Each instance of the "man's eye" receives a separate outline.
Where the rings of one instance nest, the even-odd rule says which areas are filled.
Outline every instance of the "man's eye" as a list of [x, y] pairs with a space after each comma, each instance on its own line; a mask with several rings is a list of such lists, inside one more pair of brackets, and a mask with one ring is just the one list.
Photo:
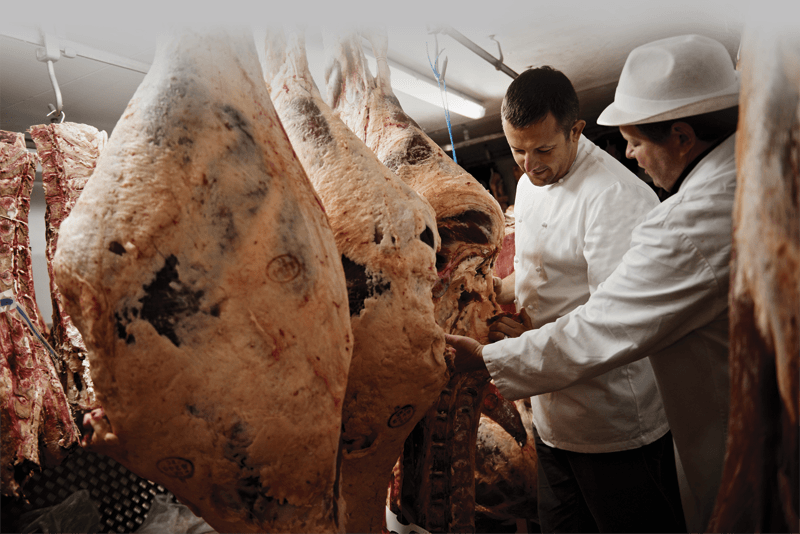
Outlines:
[[553, 148], [548, 148], [546, 149], [539, 149], [538, 152], [541, 153], [549, 153], [552, 149]]

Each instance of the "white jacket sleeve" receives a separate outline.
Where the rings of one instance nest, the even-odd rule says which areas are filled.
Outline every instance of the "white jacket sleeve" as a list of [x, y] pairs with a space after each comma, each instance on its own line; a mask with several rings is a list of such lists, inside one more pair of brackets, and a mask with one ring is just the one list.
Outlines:
[[631, 248], [625, 255], [617, 268], [584, 305], [542, 328], [524, 333], [521, 337], [509, 339], [485, 346], [483, 352], [488, 370], [503, 395], [512, 400], [563, 389], [583, 379], [599, 375], [611, 369], [651, 355], [670, 345], [693, 330], [708, 323], [724, 311], [727, 304], [728, 280], [718, 280], [708, 261], [695, 246], [686, 233], [659, 218], [654, 221], [648, 220], [634, 229]]

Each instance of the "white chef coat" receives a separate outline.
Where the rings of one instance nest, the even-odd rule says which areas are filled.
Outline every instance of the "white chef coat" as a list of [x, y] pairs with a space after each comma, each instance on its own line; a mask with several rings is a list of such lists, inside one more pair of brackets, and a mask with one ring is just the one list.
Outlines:
[[[654, 191], [607, 153], [581, 135], [575, 159], [567, 174], [557, 182], [546, 186], [534, 186], [526, 175], [519, 180], [515, 212], [516, 221], [515, 242], [515, 294], [518, 307], [525, 307], [536, 328], [552, 322], [586, 302], [601, 282], [613, 272], [630, 246], [631, 231], [659, 202]], [[641, 447], [663, 436], [669, 428], [650, 362], [644, 359], [617, 368], [561, 390], [536, 396], [532, 400], [534, 424], [543, 442], [559, 449], [588, 453], [613, 452]], [[586, 346], [584, 357], [594, 358], [592, 347]]]
[[708, 522], [720, 482], [725, 450], [729, 403], [728, 348], [728, 298], [732, 216], [736, 174], [734, 156], [735, 136], [731, 136], [702, 159], [686, 178], [678, 192], [648, 214], [645, 220], [633, 231], [631, 247], [616, 270], [598, 288], [586, 304], [540, 329], [483, 347], [487, 367], [503, 395], [511, 400], [567, 388], [573, 383], [650, 355], [677, 450], [703, 527]]

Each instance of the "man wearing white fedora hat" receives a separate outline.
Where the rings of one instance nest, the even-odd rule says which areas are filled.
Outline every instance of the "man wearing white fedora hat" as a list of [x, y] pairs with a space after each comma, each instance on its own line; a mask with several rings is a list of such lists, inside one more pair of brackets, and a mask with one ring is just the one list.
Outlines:
[[505, 397], [515, 399], [557, 391], [642, 358], [650, 358], [687, 483], [683, 496], [690, 532], [705, 528], [712, 512], [721, 477], [727, 431], [729, 402], [728, 353], [728, 299], [732, 215], [736, 178], [734, 154], [739, 82], [731, 57], [720, 43], [699, 35], [687, 35], [660, 40], [634, 49], [627, 58], [613, 102], [598, 118], [600, 124], [618, 126], [628, 142], [627, 157], [635, 158], [661, 189], [663, 200], [632, 232], [630, 248], [619, 265], [582, 306], [544, 326], [520, 333], [520, 324], [507, 318], [494, 324], [490, 339], [498, 341], [484, 346], [464, 336], [447, 336], [448, 343], [456, 349], [456, 370], [465, 371], [486, 368]]

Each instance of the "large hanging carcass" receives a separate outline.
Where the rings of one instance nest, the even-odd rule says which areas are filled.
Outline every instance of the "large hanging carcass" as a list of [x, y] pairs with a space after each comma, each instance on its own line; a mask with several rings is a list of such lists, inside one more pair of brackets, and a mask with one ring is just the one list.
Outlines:
[[[368, 68], [362, 47], [362, 37], [357, 34], [326, 36], [328, 59], [326, 70], [328, 101], [341, 118], [375, 153], [382, 162], [429, 202], [435, 211], [438, 231], [442, 241], [436, 264], [439, 280], [433, 293], [437, 323], [447, 332], [465, 335], [487, 342], [488, 320], [500, 311], [494, 297], [492, 279], [493, 266], [504, 235], [504, 216], [498, 204], [478, 182], [458, 165], [404, 112], [392, 90], [386, 54], [388, 43], [385, 35], [373, 31], [370, 36], [377, 61], [378, 75], [374, 78]], [[393, 503], [402, 500], [407, 519], [431, 531], [459, 531], [474, 528], [475, 494], [474, 470], [476, 442], [482, 404], [489, 378], [488, 373], [453, 375], [436, 404], [416, 427], [407, 441], [403, 458], [397, 470], [403, 481], [402, 497], [393, 498]]]
[[444, 331], [435, 321], [432, 288], [437, 281], [435, 255], [439, 241], [434, 212], [430, 205], [377, 159], [375, 155], [334, 113], [322, 99], [308, 69], [303, 36], [295, 32], [286, 37], [277, 29], [268, 33], [263, 53], [264, 76], [276, 109], [294, 147], [325, 207], [342, 257], [348, 289], [354, 346], [342, 416], [342, 493], [348, 506], [344, 521], [347, 532], [379, 532], [385, 529], [386, 492], [394, 465], [411, 430], [435, 402], [448, 377], [444, 356]]
[[118, 123], [87, 186], [61, 229], [53, 268], [67, 308], [85, 341], [96, 391], [115, 437], [102, 451], [141, 476], [164, 485], [219, 532], [340, 532], [343, 507], [338, 490], [337, 464], [342, 408], [352, 347], [345, 278], [332, 233], [322, 207], [276, 116], [263, 82], [251, 33], [232, 30], [213, 32], [180, 31], [160, 42], [151, 68]]
[[733, 217], [733, 245], [730, 298], [730, 355], [731, 402], [726, 457], [716, 505], [707, 532], [795, 532], [800, 520], [800, 405], [800, 150], [800, 39], [796, 22], [777, 27], [754, 19], [744, 36], [741, 49], [742, 88], [736, 153], [737, 185]]

